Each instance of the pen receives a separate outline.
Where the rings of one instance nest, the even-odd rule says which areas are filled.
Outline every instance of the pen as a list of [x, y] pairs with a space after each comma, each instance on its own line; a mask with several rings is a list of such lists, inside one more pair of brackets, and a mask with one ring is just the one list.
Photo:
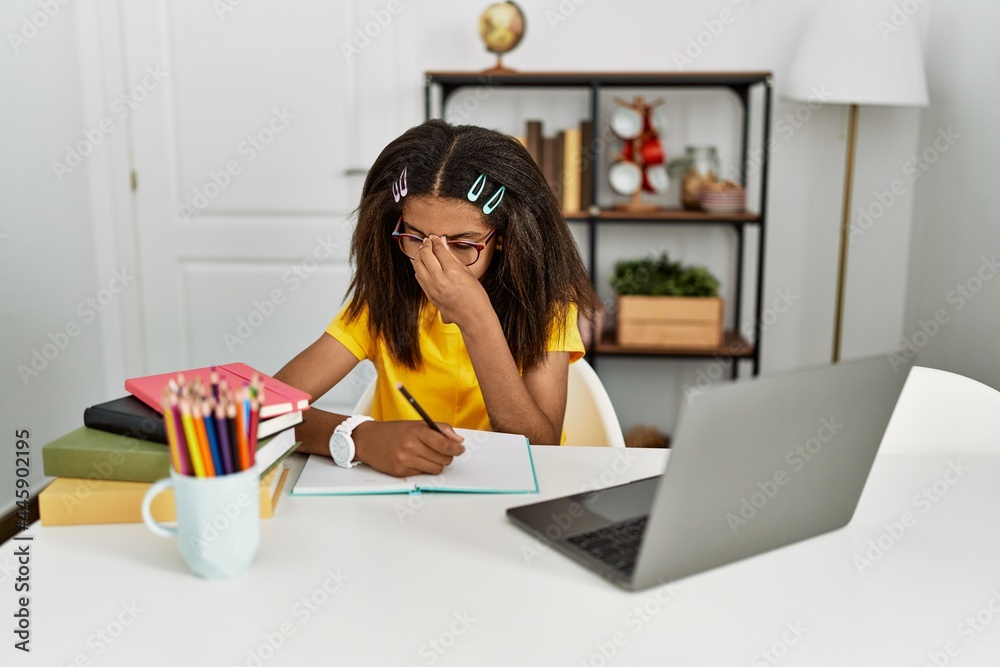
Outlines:
[[397, 383], [397, 388], [420, 415], [430, 428], [439, 433], [445, 435], [441, 431], [415, 399], [409, 393], [405, 388], [402, 383]]

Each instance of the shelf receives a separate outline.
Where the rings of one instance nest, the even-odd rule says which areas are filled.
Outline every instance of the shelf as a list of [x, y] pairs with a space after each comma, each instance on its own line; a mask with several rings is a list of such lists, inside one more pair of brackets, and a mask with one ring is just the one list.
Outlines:
[[[632, 89], [660, 89], [657, 94], [665, 93], [672, 89], [713, 89], [734, 94], [742, 109], [734, 118], [742, 127], [739, 137], [739, 164], [749, 170], [752, 135], [755, 145], [770, 146], [773, 75], [768, 71], [677, 72], [657, 71], [540, 71], [496, 73], [485, 71], [433, 71], [425, 73], [424, 98], [426, 119], [433, 118], [435, 104], [443, 118], [452, 94], [461, 89], [477, 90], [476, 96], [485, 99], [480, 93], [502, 88], [571, 91], [587, 97], [587, 118], [595, 129], [601, 128], [611, 95]], [[675, 226], [707, 232], [710, 228], [729, 227], [726, 242], [735, 245], [733, 299], [726, 306], [731, 309], [730, 322], [761, 321], [767, 223], [768, 155], [766, 150], [754, 164], [760, 182], [755, 185], [757, 211], [713, 213], [672, 208], [647, 211], [631, 211], [593, 206], [583, 211], [564, 212], [565, 221], [577, 226], [586, 225], [585, 245], [581, 241], [581, 253], [590, 268], [590, 277], [596, 289], [601, 233], [609, 226], [626, 224]], [[760, 367], [760, 333], [753, 344], [734, 331], [725, 333], [723, 344], [713, 349], [645, 347], [623, 347], [616, 344], [612, 333], [588, 349], [592, 365], [605, 356], [642, 358], [741, 359], [752, 362], [752, 374], [757, 375]], [[601, 185], [598, 160], [591, 160], [584, 177], [596, 195]], [[743, 308], [744, 282], [752, 280], [754, 290], [750, 308]], [[739, 376], [742, 364], [731, 363], [732, 378]]]
[[[663, 209], [651, 211], [631, 211], [607, 209], [603, 209], [593, 217], [598, 220], [612, 222], [645, 223], [661, 224], [665, 223], [688, 224], [761, 224], [761, 214], [752, 212], [716, 213], [678, 209]], [[567, 212], [564, 216], [568, 222], [587, 221], [591, 216], [587, 211]]]
[[584, 72], [521, 72], [505, 73], [446, 71], [426, 72], [427, 81], [453, 87], [483, 84], [494, 84], [512, 86], [572, 87], [577, 86], [588, 87], [594, 85], [609, 87], [674, 86], [680, 87], [725, 86], [744, 87], [767, 81], [771, 76], [770, 71], [736, 72]]
[[623, 347], [614, 342], [614, 332], [605, 333], [601, 343], [588, 351], [603, 356], [668, 356], [691, 357], [712, 357], [716, 356], [740, 358], [753, 358], [754, 348], [749, 342], [736, 332], [728, 331], [724, 333], [724, 341], [720, 347], [705, 349], [649, 347]]

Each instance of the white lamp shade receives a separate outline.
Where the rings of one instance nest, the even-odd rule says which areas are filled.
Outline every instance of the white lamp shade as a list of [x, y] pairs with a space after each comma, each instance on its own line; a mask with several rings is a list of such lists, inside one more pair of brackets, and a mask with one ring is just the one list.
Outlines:
[[882, 0], [825, 0], [808, 22], [792, 61], [790, 71], [784, 83], [782, 96], [790, 100], [842, 104], [898, 106], [926, 106], [928, 99], [922, 52], [917, 31], [918, 16], [904, 13], [900, 6], [907, 4]]

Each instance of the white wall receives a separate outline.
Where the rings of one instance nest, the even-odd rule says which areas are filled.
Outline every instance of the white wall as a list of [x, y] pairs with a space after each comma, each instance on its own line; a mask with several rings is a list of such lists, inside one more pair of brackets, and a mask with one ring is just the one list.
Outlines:
[[[106, 369], [121, 364], [120, 358], [106, 356], [106, 341], [114, 341], [118, 301], [90, 306], [87, 299], [109, 299], [102, 292], [114, 278], [102, 258], [115, 243], [106, 233], [98, 235], [92, 212], [87, 163], [58, 178], [50, 164], [65, 161], [66, 148], [84, 140], [86, 99], [82, 85], [83, 70], [75, 5], [64, 6], [51, 18], [41, 14], [37, 2], [21, 0], [2, 3], [0, 14], [3, 42], [0, 48], [0, 207], [0, 282], [4, 287], [0, 317], [2, 324], [0, 412], [3, 427], [0, 450], [0, 515], [14, 507], [14, 431], [28, 430], [32, 454], [30, 465], [34, 485], [42, 479], [41, 445], [81, 425], [84, 407], [107, 398]], [[10, 33], [28, 35], [24, 43], [12, 43]], [[25, 18], [43, 26], [24, 29]]]
[[[70, 3], [16, 53], [5, 37], [39, 9], [35, 1], [4, 2], [0, 23], [6, 40], [0, 47], [0, 116], [4, 121], [1, 169], [0, 268], [8, 293], [3, 302], [3, 422], [11, 442], [14, 428], [29, 428], [35, 447], [79, 425], [83, 407], [121, 393], [105, 378], [126, 376], [142, 356], [137, 296], [128, 290], [91, 322], [84, 322], [77, 305], [109, 284], [112, 270], [126, 267], [131, 238], [128, 198], [121, 199], [121, 164], [127, 165], [127, 125], [108, 136], [109, 155], [100, 151], [59, 184], [50, 166], [98, 120], [112, 86], [94, 75], [122, 69], [99, 46], [91, 3]], [[505, 60], [508, 66], [524, 70], [677, 70], [674, 56], [712, 27], [716, 31], [689, 70], [773, 70], [777, 89], [773, 117], [776, 148], [772, 154], [765, 306], [790, 293], [793, 305], [767, 328], [763, 348], [764, 372], [820, 363], [830, 358], [847, 109], [836, 107], [807, 108], [780, 100], [782, 81], [806, 17], [821, 0], [604, 1], [521, 2], [530, 24], [524, 43]], [[951, 286], [972, 276], [985, 247], [996, 247], [997, 226], [972, 183], [987, 191], [988, 152], [982, 142], [996, 143], [996, 131], [986, 116], [997, 93], [988, 68], [997, 61], [992, 36], [997, 11], [986, 1], [963, 0], [963, 11], [944, 4], [935, 16], [929, 50], [932, 105], [929, 110], [861, 109], [854, 206], [866, 206], [899, 175], [904, 162], [950, 123], [964, 138], [893, 204], [851, 249], [844, 348], [846, 357], [891, 351], [919, 320], [932, 314]], [[482, 4], [443, 0], [431, 4], [400, 0], [401, 12], [357, 54], [359, 85], [349, 151], [366, 166], [388, 141], [423, 118], [423, 73], [431, 69], [483, 69], [492, 63], [475, 33]], [[701, 362], [666, 360], [602, 360], [600, 369], [624, 424], [649, 423], [669, 431], [684, 392], [712, 365]], [[999, 385], [997, 362], [985, 363], [989, 333], [996, 329], [995, 283], [990, 283], [924, 350], [926, 359]], [[725, 270], [727, 235], [645, 227], [603, 232], [599, 272], [606, 277], [614, 258], [664, 247], [686, 261], [702, 261]], [[579, 99], [558, 94], [490, 100], [465, 119], [514, 131], [527, 114], [540, 114], [550, 129], [576, 122], [586, 112]], [[677, 103], [676, 126], [666, 137], [668, 153], [678, 154], [688, 142], [718, 142], [724, 151], [732, 142], [731, 102], [710, 100], [701, 112]], [[16, 370], [71, 321], [81, 330], [38, 377], [23, 383]], [[360, 27], [389, 5], [381, 0], [357, 0], [352, 21]], [[269, 49], [298, 38], [293, 17], [273, 29]], [[0, 508], [12, 501], [10, 459], [0, 462]], [[317, 167], [297, 162], [286, 171], [290, 180]], [[408, 84], [390, 91], [383, 73], [391, 71]], [[733, 20], [720, 31], [716, 18], [730, 11]], [[927, 2], [914, 20], [927, 22]], [[993, 21], [968, 21], [969, 16], [993, 17]], [[912, 218], [917, 221], [910, 253]], [[804, 122], [788, 122], [798, 112]], [[103, 15], [101, 26], [115, 23]]]
[[[810, 106], [781, 100], [782, 82], [804, 23], [817, 2], [719, 0], [701, 3], [626, 1], [552, 2], [521, 3], [530, 25], [524, 43], [505, 59], [506, 66], [527, 70], [678, 70], [675, 54], [696, 56], [688, 70], [772, 70], [776, 81], [773, 135], [777, 142], [770, 164], [770, 194], [764, 308], [789, 294], [793, 305], [769, 322], [762, 347], [762, 370], [768, 372], [827, 362], [831, 356], [837, 253], [846, 146], [847, 107]], [[845, 308], [843, 358], [884, 353], [894, 348], [902, 332], [913, 190], [904, 193], [851, 250]], [[625, 426], [649, 422], [669, 432], [686, 389], [703, 385], [709, 375], [718, 378], [719, 364], [701, 361], [599, 358], [600, 372]], [[684, 261], [703, 263], [723, 274], [723, 290], [731, 286], [729, 238], [725, 231], [625, 226], [617, 228], [604, 227], [600, 242], [599, 273], [603, 296], [612, 295], [606, 283], [615, 257], [640, 255], [662, 247]], [[886, 188], [899, 166], [916, 148], [919, 110], [866, 108], [860, 113], [855, 178], [855, 207], [869, 204], [876, 192]], [[411, 66], [414, 81], [423, 70], [486, 67], [490, 61], [470, 28], [480, 8], [453, 1], [440, 13], [421, 12], [419, 34], [425, 36]], [[526, 114], [542, 116], [553, 129], [575, 123], [586, 111], [582, 97], [552, 92], [543, 102], [523, 94], [498, 112], [500, 94], [467, 115], [467, 120], [515, 132]], [[677, 120], [664, 137], [668, 155], [679, 155], [686, 144], [704, 142], [732, 148], [731, 110], [724, 101], [708, 100], [682, 108], [668, 104], [667, 113]], [[700, 54], [687, 48], [698, 38], [706, 45]], [[728, 10], [728, 25], [718, 22]]]
[[[995, 264], [1000, 252], [1000, 208], [996, 204], [996, 157], [1000, 150], [1000, 132], [995, 113], [1000, 103], [1000, 78], [996, 64], [1000, 61], [1000, 43], [996, 38], [1000, 23], [1000, 5], [989, 0], [957, 0], [933, 6], [927, 52], [927, 71], [931, 103], [921, 121], [918, 144], [926, 169], [918, 166], [919, 177], [914, 183], [913, 237], [904, 333], [908, 346], [898, 341], [908, 355], [918, 348], [918, 363], [963, 374], [1000, 390], [1000, 268]], [[935, 315], [942, 322], [935, 331]]]

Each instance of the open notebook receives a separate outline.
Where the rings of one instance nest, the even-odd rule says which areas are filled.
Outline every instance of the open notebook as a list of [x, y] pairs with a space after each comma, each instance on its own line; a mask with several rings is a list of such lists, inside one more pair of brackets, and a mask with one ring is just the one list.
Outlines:
[[537, 493], [538, 488], [528, 440], [525, 436], [472, 430], [454, 429], [465, 438], [466, 451], [455, 459], [440, 475], [423, 475], [399, 478], [376, 471], [364, 464], [348, 469], [337, 466], [329, 457], [314, 455], [310, 456], [292, 490], [292, 495], [337, 495], [436, 492], [483, 493]]

